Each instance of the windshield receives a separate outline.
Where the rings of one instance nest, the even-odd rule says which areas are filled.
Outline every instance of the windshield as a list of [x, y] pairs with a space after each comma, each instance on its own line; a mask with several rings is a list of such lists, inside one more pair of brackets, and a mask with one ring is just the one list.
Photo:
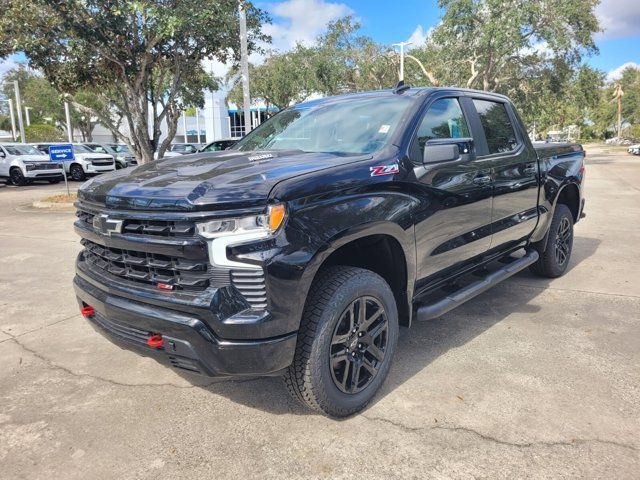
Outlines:
[[9, 146], [5, 145], [4, 147], [10, 155], [43, 155], [43, 153], [34, 147], [29, 145], [13, 145]]
[[96, 153], [84, 145], [73, 145], [74, 154], [75, 153]]
[[352, 154], [363, 154], [375, 152], [385, 146], [413, 101], [409, 98], [397, 95], [392, 96], [348, 97], [298, 105], [283, 111], [267, 121], [238, 142], [233, 148], [242, 151], [267, 150], [301, 150], [307, 152], [318, 152]]
[[127, 146], [123, 144], [111, 144], [110, 147], [117, 153], [129, 153], [129, 150]]

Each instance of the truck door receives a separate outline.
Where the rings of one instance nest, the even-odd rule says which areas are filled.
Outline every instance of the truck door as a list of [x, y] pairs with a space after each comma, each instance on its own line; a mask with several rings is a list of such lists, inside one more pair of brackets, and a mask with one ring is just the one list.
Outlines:
[[533, 230], [537, 222], [538, 182], [538, 166], [537, 157], [530, 144], [510, 103], [492, 98], [473, 98], [472, 102], [482, 128], [477, 143], [479, 158], [491, 166], [493, 181], [493, 204], [491, 225], [492, 235], [491, 248], [508, 248], [526, 240]]
[[[410, 146], [410, 155], [415, 166], [418, 195], [422, 198], [421, 206], [416, 213], [415, 226], [418, 282], [447, 269], [462, 266], [470, 259], [486, 252], [490, 244], [491, 199], [492, 189], [489, 167], [476, 154], [466, 111], [457, 97], [446, 96], [428, 101]], [[435, 158], [428, 158], [435, 147], [435, 153], [440, 148], [448, 149], [460, 152], [458, 159], [439, 161]], [[457, 145], [457, 150], [452, 146]]]

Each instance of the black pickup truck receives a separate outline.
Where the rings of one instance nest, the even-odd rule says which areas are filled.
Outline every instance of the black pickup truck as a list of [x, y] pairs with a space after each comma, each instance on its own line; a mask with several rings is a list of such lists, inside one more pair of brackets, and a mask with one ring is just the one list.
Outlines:
[[550, 277], [563, 275], [571, 258], [574, 225], [583, 215], [584, 150], [578, 144], [547, 144], [534, 148], [514, 107], [505, 96], [470, 90], [442, 88], [409, 88], [400, 84], [396, 89], [340, 96], [306, 102], [280, 112], [228, 150], [169, 158], [89, 180], [79, 189], [75, 227], [84, 248], [78, 256], [74, 284], [82, 313], [95, 328], [120, 346], [150, 355], [178, 369], [209, 376], [282, 375], [291, 393], [309, 407], [337, 417], [356, 413], [370, 401], [386, 377], [396, 348], [399, 328], [418, 320], [435, 318], [527, 267], [537, 274]]

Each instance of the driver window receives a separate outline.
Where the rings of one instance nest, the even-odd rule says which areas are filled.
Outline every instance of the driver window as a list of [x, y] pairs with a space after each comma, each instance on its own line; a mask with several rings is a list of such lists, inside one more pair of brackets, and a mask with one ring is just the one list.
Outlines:
[[422, 120], [417, 132], [416, 136], [420, 150], [420, 159], [424, 153], [425, 144], [430, 140], [434, 139], [461, 138], [470, 137], [469, 129], [460, 105], [458, 99], [454, 98], [446, 98], [437, 100], [430, 106]]

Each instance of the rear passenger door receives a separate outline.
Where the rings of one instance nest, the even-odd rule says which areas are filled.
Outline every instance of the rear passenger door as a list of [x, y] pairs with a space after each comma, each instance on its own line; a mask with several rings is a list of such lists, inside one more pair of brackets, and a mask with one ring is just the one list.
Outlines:
[[538, 181], [538, 161], [533, 149], [527, 148], [526, 135], [510, 103], [500, 100], [496, 97], [477, 97], [470, 100], [478, 117], [474, 119], [481, 128], [476, 140], [479, 157], [487, 165], [491, 167], [493, 182], [493, 202], [491, 226], [492, 235], [491, 248], [507, 248], [519, 244], [531, 234], [537, 221]]

